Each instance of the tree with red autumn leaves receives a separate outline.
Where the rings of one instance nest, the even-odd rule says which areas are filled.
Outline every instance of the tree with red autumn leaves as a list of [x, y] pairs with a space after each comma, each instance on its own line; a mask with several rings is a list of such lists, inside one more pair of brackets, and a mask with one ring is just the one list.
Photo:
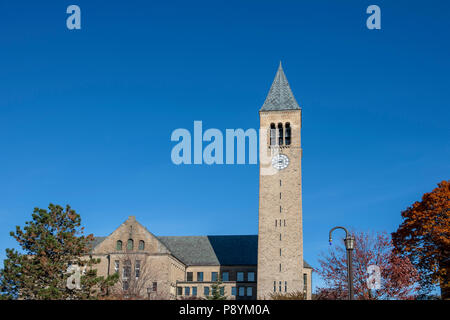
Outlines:
[[396, 232], [392, 234], [393, 241], [396, 251], [403, 256], [409, 258], [421, 275], [421, 285], [425, 293], [429, 292], [433, 285], [440, 284], [442, 299], [450, 299], [450, 180], [438, 183], [438, 187], [431, 192], [423, 195], [422, 200], [415, 203], [402, 212], [403, 221]]
[[[393, 253], [393, 245], [389, 235], [385, 232], [369, 233], [358, 232], [352, 233], [355, 238], [355, 248], [353, 251], [353, 272], [354, 298], [360, 300], [399, 299], [414, 299], [417, 288], [417, 283], [419, 279], [417, 271], [407, 258], [399, 256]], [[346, 250], [342, 241], [341, 245], [334, 246], [329, 250], [328, 254], [322, 254], [319, 260], [320, 267], [317, 271], [319, 275], [324, 279], [326, 286], [318, 289], [316, 299], [333, 300], [342, 300], [348, 298], [347, 287], [347, 267]], [[367, 282], [369, 278], [368, 268], [371, 264], [380, 267], [380, 289], [369, 289]]]

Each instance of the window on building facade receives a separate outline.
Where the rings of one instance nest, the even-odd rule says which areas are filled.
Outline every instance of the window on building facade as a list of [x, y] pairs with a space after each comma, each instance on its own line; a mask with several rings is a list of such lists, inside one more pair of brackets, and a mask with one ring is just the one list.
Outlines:
[[129, 289], [129, 282], [127, 281], [123, 281], [123, 290], [126, 291]]
[[177, 287], [177, 295], [180, 295], [181, 297], [182, 293], [182, 287]]
[[280, 251], [280, 256], [282, 256], [282, 249], [280, 247], [279, 253]]
[[255, 273], [253, 272], [248, 272], [247, 278], [248, 276], [248, 281], [252, 282], [255, 281]]
[[245, 294], [245, 287], [239, 287], [239, 296], [244, 296]]
[[120, 240], [119, 239], [116, 243], [116, 249], [117, 251], [121, 251], [122, 249], [122, 241]]
[[193, 296], [197, 296], [197, 287], [192, 287], [192, 294]]
[[138, 278], [139, 278], [140, 274], [141, 261], [140, 260], [136, 260], [135, 265], [135, 277]]
[[304, 294], [307, 294], [308, 285], [307, 278], [307, 274], [305, 273], [303, 274], [304, 280]]
[[247, 287], [247, 296], [252, 296], [252, 287]]
[[232, 287], [231, 290], [231, 292], [232, 296], [236, 296], [236, 287]]
[[243, 282], [244, 280], [244, 272], [237, 272], [237, 281]]
[[204, 289], [204, 294], [205, 296], [209, 296], [210, 288], [207, 286], [205, 286]]
[[270, 128], [270, 145], [276, 145], [276, 131], [275, 124], [273, 123], [271, 123]]
[[283, 291], [282, 290], [282, 281], [279, 281], [279, 292]]
[[193, 281], [193, 272], [187, 272], [186, 275], [186, 281]]
[[291, 143], [291, 129], [290, 124], [289, 122], [285, 124], [285, 143], [286, 145], [290, 145]]
[[157, 282], [153, 282], [152, 284], [152, 288], [153, 292], [157, 292]]
[[190, 294], [190, 287], [185, 287], [185, 291], [184, 294], [185, 296], [189, 296]]
[[197, 272], [197, 281], [203, 281], [203, 272]]
[[131, 277], [131, 261], [129, 260], [124, 261], [123, 272], [122, 276], [125, 281]]
[[274, 281], [273, 287], [273, 291], [276, 292], [276, 281]]
[[219, 289], [220, 293], [220, 295], [224, 296], [225, 294], [225, 287], [220, 287], [220, 291]]
[[287, 281], [285, 281], [285, 292], [287, 292]]
[[223, 272], [222, 275], [222, 281], [229, 281], [229, 272]]
[[142, 251], [145, 249], [145, 242], [142, 240], [140, 240], [139, 243], [139, 250]]
[[218, 279], [218, 272], [211, 272], [211, 281], [217, 281]]
[[134, 245], [134, 241], [131, 239], [129, 239], [127, 243], [127, 250], [133, 250]]
[[114, 269], [115, 273], [118, 273], [120, 269], [120, 262], [119, 260], [115, 260], [114, 265]]
[[283, 145], [283, 125], [282, 123], [278, 123], [278, 143], [279, 145]]

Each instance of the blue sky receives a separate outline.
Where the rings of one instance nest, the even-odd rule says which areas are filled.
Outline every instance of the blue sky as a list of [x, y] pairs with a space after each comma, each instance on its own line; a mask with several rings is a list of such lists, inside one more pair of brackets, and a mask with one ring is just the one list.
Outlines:
[[[178, 128], [193, 129], [193, 120], [203, 120], [203, 128], [259, 128], [258, 114], [281, 59], [295, 96], [303, 110], [303, 206], [305, 258], [315, 267], [319, 251], [326, 250], [329, 229], [338, 224], [359, 230], [394, 231], [401, 221], [400, 212], [450, 175], [449, 87], [450, 62], [448, 34], [450, 25], [448, 1], [241, 1], [16, 1], [0, 2], [0, 260], [4, 259], [4, 248], [16, 246], [8, 232], [30, 220], [33, 207], [45, 207], [50, 203], [69, 204], [81, 214], [88, 233], [107, 236], [131, 214], [156, 235], [256, 234], [258, 209], [258, 165], [175, 166], [171, 161], [171, 132]], [[66, 27], [66, 7], [71, 4], [80, 5], [82, 13], [82, 30], [70, 32]], [[367, 30], [365, 9], [372, 4], [380, 5], [382, 18], [381, 30]]]

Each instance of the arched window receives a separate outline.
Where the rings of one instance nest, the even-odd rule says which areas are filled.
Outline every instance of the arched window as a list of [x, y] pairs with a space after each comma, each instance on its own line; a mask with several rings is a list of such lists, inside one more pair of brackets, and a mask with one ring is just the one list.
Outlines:
[[286, 145], [290, 145], [291, 143], [291, 129], [290, 124], [289, 122], [285, 124], [285, 143]]
[[271, 123], [270, 128], [270, 145], [276, 145], [276, 128], [274, 123]]
[[144, 250], [145, 246], [145, 242], [142, 240], [140, 240], [139, 243], [139, 250], [142, 250], [140, 251]]
[[121, 251], [122, 249], [122, 241], [120, 240], [119, 239], [116, 243], [116, 249], [117, 251]]
[[134, 241], [131, 239], [129, 239], [127, 243], [127, 250], [133, 250], [134, 245]]
[[282, 123], [278, 123], [278, 137], [279, 141], [278, 143], [279, 145], [283, 145], [283, 125]]

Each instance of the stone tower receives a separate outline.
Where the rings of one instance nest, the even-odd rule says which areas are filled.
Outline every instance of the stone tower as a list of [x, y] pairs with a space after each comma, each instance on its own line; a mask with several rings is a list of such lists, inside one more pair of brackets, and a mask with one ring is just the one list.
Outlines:
[[257, 274], [257, 291], [258, 299], [267, 299], [271, 293], [278, 292], [284, 293], [296, 291], [303, 292], [303, 252], [302, 219], [301, 160], [302, 155], [301, 142], [301, 109], [294, 97], [280, 62], [278, 70], [267, 97], [260, 111], [260, 152], [259, 201], [258, 265]]

